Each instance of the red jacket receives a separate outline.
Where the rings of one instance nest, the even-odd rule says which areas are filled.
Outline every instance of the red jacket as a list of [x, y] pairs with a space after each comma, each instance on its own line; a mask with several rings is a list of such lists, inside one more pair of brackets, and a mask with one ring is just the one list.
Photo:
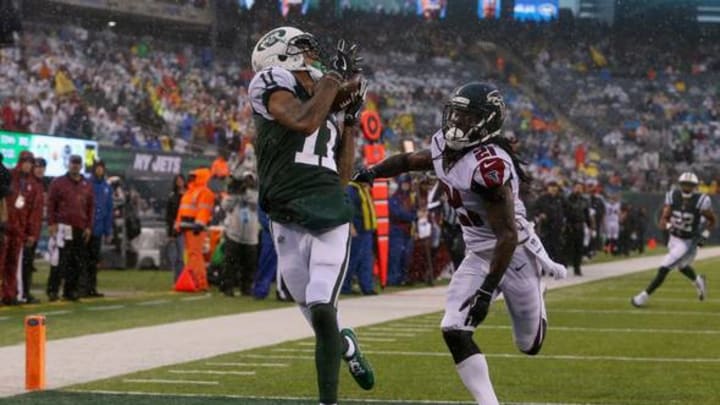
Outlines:
[[92, 188], [89, 181], [83, 177], [76, 181], [71, 178], [69, 174], [55, 178], [50, 185], [48, 200], [48, 225], [63, 224], [67, 224], [74, 228], [85, 229], [92, 228], [94, 217], [94, 196]]
[[[11, 172], [11, 194], [6, 197], [6, 204], [8, 212], [8, 222], [7, 229], [15, 235], [24, 241], [29, 236], [35, 236], [35, 229], [39, 226], [38, 219], [41, 219], [43, 207], [43, 196], [42, 187], [32, 173], [23, 174], [19, 167], [21, 163], [19, 161], [18, 164]], [[20, 156], [28, 155], [32, 157], [31, 153], [23, 151]], [[22, 197], [23, 203], [19, 204], [19, 197]], [[16, 205], [22, 205], [19, 209]]]

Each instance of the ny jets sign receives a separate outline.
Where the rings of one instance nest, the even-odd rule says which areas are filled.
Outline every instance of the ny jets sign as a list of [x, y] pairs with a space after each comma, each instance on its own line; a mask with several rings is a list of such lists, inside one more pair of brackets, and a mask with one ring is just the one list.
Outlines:
[[178, 156], [158, 155], [140, 153], [136, 153], [133, 165], [133, 170], [140, 171], [158, 173], [179, 174], [181, 171], [182, 157]]

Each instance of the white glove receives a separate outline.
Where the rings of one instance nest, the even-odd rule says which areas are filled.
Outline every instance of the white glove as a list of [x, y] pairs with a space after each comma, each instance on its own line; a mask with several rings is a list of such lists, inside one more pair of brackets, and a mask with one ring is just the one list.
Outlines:
[[702, 231], [701, 236], [704, 239], [708, 239], [710, 236], [710, 231], [707, 229], [706, 229]]
[[593, 238], [593, 239], [597, 237], [597, 232], [594, 230], [592, 230], [591, 233], [591, 238]]
[[561, 264], [555, 263], [555, 265], [545, 269], [549, 275], [551, 275], [555, 280], [559, 280], [563, 279], [567, 277], [567, 270], [565, 266]]

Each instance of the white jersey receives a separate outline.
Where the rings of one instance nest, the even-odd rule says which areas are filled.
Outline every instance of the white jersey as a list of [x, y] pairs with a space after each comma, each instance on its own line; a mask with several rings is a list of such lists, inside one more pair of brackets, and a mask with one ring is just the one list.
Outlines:
[[605, 216], [604, 218], [606, 226], [611, 226], [619, 224], [620, 220], [621, 204], [619, 201], [615, 202], [609, 201], [605, 201]]
[[442, 131], [438, 131], [432, 138], [431, 151], [435, 172], [444, 190], [447, 194], [450, 205], [455, 209], [463, 232], [463, 236], [467, 249], [476, 253], [492, 250], [496, 242], [496, 237], [489, 225], [487, 211], [479, 191], [509, 184], [514, 198], [514, 207], [519, 236], [521, 242], [525, 237], [523, 230], [527, 225], [525, 207], [519, 196], [519, 177], [509, 154], [501, 148], [493, 145], [480, 145], [470, 150], [461, 158], [446, 172], [443, 166], [443, 161], [440, 157], [445, 147], [445, 142]]

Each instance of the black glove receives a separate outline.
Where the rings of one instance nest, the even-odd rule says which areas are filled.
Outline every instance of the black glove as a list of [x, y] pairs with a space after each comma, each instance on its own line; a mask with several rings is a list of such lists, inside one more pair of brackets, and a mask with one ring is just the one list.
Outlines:
[[376, 176], [376, 172], [371, 168], [362, 168], [353, 175], [352, 181], [358, 183], [364, 183], [373, 184], [374, 180]]
[[360, 86], [357, 92], [353, 95], [353, 99], [350, 105], [345, 109], [344, 124], [348, 126], [353, 126], [357, 123], [359, 116], [361, 110], [364, 104], [366, 98], [367, 88], [368, 83], [366, 79], [362, 78], [360, 81]]
[[362, 71], [359, 65], [362, 60], [362, 58], [356, 54], [358, 48], [356, 44], [349, 45], [345, 40], [339, 40], [337, 45], [335, 57], [330, 61], [330, 71], [327, 73], [335, 73], [340, 76], [343, 80], [348, 80], [354, 75]]
[[469, 306], [470, 307], [465, 322], [465, 326], [471, 326], [476, 327], [483, 322], [487, 315], [492, 297], [492, 292], [488, 292], [482, 289], [479, 289], [471, 296], [464, 301], [459, 310], [462, 311]]

